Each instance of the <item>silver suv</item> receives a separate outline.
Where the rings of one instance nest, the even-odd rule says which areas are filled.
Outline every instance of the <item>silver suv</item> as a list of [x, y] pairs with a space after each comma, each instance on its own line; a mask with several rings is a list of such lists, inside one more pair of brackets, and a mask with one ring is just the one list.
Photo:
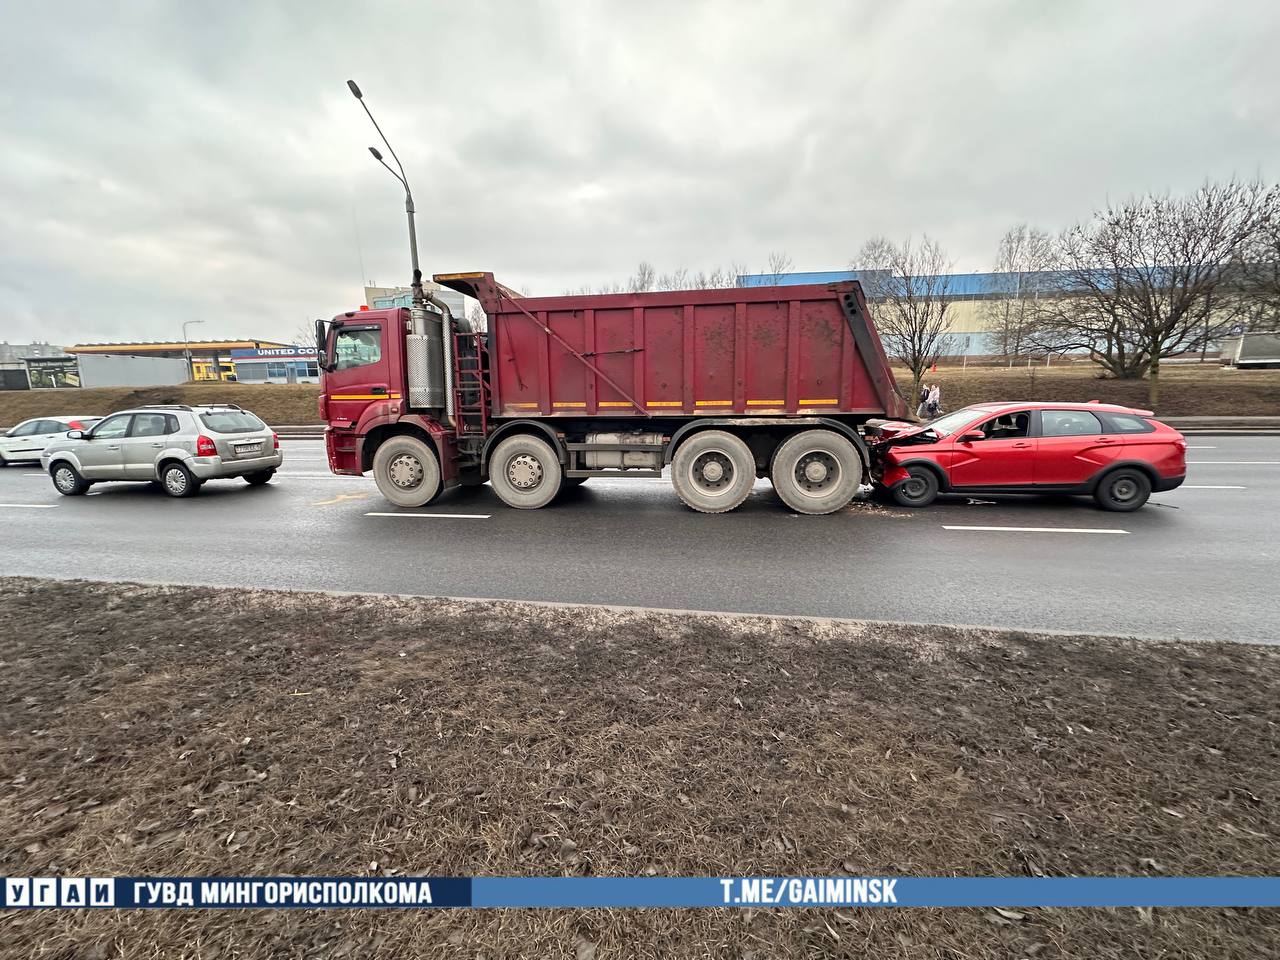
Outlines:
[[148, 405], [112, 414], [86, 430], [71, 430], [66, 437], [50, 444], [41, 455], [41, 466], [49, 473], [58, 492], [68, 496], [84, 494], [95, 481], [135, 480], [156, 482], [172, 497], [187, 497], [196, 494], [206, 479], [242, 477], [251, 485], [266, 484], [283, 461], [277, 437], [258, 417], [234, 404], [195, 405]]

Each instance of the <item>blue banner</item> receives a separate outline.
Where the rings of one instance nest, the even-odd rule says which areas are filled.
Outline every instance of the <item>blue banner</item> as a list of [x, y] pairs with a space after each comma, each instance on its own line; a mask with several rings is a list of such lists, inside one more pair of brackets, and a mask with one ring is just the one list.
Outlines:
[[1280, 906], [1280, 877], [1091, 877], [1069, 878], [913, 877], [571, 878], [559, 877], [492, 877], [458, 878], [402, 877], [9, 877], [0, 882], [0, 909], [305, 908], [447, 908], [860, 907], [1209, 907]]

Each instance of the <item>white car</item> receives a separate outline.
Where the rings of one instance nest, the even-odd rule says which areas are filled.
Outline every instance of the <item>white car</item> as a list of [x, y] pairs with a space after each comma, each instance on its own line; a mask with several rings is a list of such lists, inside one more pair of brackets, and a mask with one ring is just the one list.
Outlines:
[[0, 468], [14, 462], [33, 461], [38, 462], [46, 447], [55, 440], [66, 438], [67, 431], [85, 429], [100, 421], [102, 417], [79, 417], [57, 416], [28, 419], [18, 424], [0, 437]]

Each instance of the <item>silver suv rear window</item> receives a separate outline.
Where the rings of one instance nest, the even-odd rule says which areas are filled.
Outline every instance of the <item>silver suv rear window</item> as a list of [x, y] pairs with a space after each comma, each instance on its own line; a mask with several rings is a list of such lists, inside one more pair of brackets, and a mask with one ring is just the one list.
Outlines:
[[254, 415], [246, 411], [219, 411], [200, 414], [200, 420], [209, 430], [219, 433], [227, 434], [242, 433], [266, 429], [265, 424]]

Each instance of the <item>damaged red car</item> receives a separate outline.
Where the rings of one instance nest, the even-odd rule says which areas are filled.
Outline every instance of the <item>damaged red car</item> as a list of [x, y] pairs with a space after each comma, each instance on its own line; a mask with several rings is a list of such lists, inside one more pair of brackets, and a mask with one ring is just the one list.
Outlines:
[[1152, 411], [1092, 402], [1087, 403], [993, 403], [970, 406], [920, 424], [889, 422], [867, 430], [873, 453], [873, 482], [902, 506], [921, 507], [932, 503], [939, 493], [984, 494], [1056, 494], [1092, 496], [1102, 509], [1130, 512], [1144, 506], [1152, 492], [1172, 491], [1185, 480], [1185, 438], [1176, 430], [1152, 418]]

